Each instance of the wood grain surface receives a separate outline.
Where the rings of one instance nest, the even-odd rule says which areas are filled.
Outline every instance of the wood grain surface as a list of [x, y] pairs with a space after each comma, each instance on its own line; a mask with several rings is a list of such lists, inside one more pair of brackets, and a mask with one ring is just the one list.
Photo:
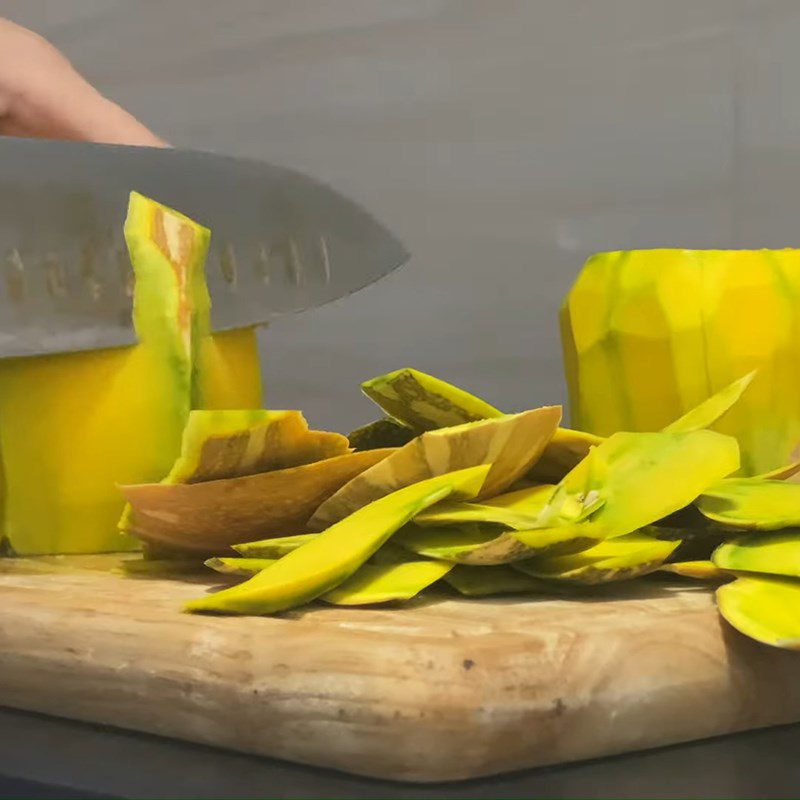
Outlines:
[[771, 649], [744, 639], [719, 620], [708, 590], [676, 582], [644, 583], [578, 601], [523, 599], [461, 601], [443, 593], [400, 608], [353, 609], [314, 607], [272, 618], [224, 618], [180, 614], [180, 604], [217, 582], [215, 575], [180, 579], [126, 577], [106, 571], [115, 557], [0, 561], [0, 705], [117, 726], [362, 774], [411, 781], [458, 779], [633, 750], [800, 719], [800, 654]]

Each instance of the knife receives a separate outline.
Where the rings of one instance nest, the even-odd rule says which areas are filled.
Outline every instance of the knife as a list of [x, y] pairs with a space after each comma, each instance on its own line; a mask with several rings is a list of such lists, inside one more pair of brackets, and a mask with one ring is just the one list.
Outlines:
[[132, 324], [132, 276], [122, 231], [131, 189], [181, 211], [212, 230], [212, 237], [206, 269], [212, 301], [212, 327], [220, 330], [264, 324], [277, 314], [315, 307], [357, 291], [404, 263], [409, 255], [400, 242], [366, 211], [325, 185], [298, 172], [258, 161], [195, 151], [0, 137], [0, 357], [21, 356], [128, 345], [136, 342]]

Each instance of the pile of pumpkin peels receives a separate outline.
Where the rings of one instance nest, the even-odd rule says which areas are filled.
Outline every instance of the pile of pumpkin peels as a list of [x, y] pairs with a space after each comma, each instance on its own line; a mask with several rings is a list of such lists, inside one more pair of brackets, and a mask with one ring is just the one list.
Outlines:
[[569, 596], [602, 584], [633, 579], [659, 571], [716, 583], [720, 613], [743, 634], [772, 645], [800, 649], [800, 483], [793, 483], [800, 461], [764, 476], [732, 477], [739, 468], [739, 448], [734, 438], [707, 429], [735, 405], [754, 375], [741, 378], [659, 432], [615, 434], [607, 438], [562, 428], [560, 407], [545, 407], [507, 415], [463, 390], [409, 368], [364, 382], [362, 389], [388, 416], [345, 436], [311, 430], [298, 411], [192, 411], [184, 436], [182, 454], [162, 483], [122, 487], [129, 505], [124, 528], [145, 542], [144, 560], [127, 565], [133, 573], [203, 563], [218, 572], [246, 579], [188, 603], [187, 611], [259, 615], [276, 613], [317, 600], [339, 605], [364, 605], [407, 600], [440, 582], [467, 597], [515, 594]]

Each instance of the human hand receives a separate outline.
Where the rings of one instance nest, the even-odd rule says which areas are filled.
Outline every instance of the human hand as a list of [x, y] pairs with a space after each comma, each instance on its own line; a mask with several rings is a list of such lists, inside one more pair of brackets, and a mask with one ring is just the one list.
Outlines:
[[0, 17], [0, 135], [75, 140], [164, 147], [168, 145], [118, 105], [101, 94], [78, 73], [63, 54], [41, 36], [6, 19]]

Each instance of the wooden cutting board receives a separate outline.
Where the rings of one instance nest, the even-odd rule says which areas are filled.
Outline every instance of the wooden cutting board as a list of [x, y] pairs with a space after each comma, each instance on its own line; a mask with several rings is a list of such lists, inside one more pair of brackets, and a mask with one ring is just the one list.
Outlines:
[[763, 647], [742, 637], [718, 619], [709, 590], [687, 584], [639, 583], [584, 600], [459, 600], [443, 594], [400, 608], [345, 609], [319, 606], [273, 618], [224, 618], [181, 614], [180, 604], [216, 582], [215, 577], [178, 579], [125, 577], [106, 571], [114, 557], [62, 560], [63, 568], [21, 560], [0, 562], [0, 704], [147, 732], [373, 776], [413, 781], [460, 779], [632, 750], [800, 719], [800, 654]]

